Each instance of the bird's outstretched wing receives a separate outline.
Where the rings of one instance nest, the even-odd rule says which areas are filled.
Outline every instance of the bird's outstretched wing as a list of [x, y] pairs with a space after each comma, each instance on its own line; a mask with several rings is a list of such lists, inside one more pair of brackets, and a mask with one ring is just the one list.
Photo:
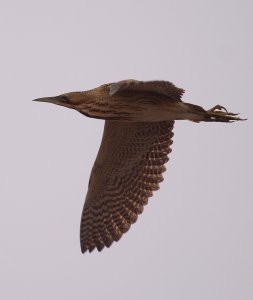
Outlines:
[[184, 90], [180, 88], [177, 88], [173, 83], [166, 81], [141, 81], [135, 80], [129, 79], [131, 80], [125, 80], [109, 84], [110, 91], [109, 93], [111, 96], [125, 91], [131, 91], [135, 93], [138, 92], [149, 92], [159, 94], [166, 96], [170, 98], [170, 100], [180, 101], [181, 98], [184, 92]]
[[113, 241], [118, 241], [121, 237], [137, 219], [138, 215], [142, 213], [144, 205], [148, 203], [148, 198], [152, 196], [153, 191], [159, 189], [159, 184], [163, 179], [162, 174], [165, 170], [164, 164], [168, 161], [168, 154], [171, 152], [173, 121], [153, 122], [138, 122], [138, 123], [114, 121], [105, 121], [105, 127], [102, 142], [95, 162], [91, 173], [88, 191], [82, 214], [80, 233], [80, 239], [82, 252], [91, 251], [96, 248], [100, 251], [105, 247], [109, 247]]

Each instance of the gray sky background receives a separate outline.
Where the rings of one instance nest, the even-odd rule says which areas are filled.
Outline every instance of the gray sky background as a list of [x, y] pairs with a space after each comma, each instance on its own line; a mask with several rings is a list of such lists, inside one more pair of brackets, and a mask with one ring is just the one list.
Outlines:
[[[1, 145], [0, 170], [0, 299], [111, 299], [236, 300], [253, 300], [252, 183], [252, 122], [253, 36], [252, 1], [132, 1], [87, 1], [10, 1], [0, 0], [0, 34], [1, 38], [0, 57], [1, 107], [0, 116]], [[120, 241], [101, 253], [81, 254], [79, 243], [79, 223], [91, 168], [99, 147], [104, 121], [89, 119], [75, 112], [56, 106], [31, 102], [34, 98], [57, 95], [65, 92], [90, 89], [101, 84], [128, 78], [144, 80], [159, 79], [169, 80], [186, 90], [183, 100], [210, 108], [219, 103], [234, 112], [238, 112], [249, 121], [232, 124], [196, 124], [186, 121], [176, 122], [173, 150], [160, 191], [156, 192], [138, 221]]]

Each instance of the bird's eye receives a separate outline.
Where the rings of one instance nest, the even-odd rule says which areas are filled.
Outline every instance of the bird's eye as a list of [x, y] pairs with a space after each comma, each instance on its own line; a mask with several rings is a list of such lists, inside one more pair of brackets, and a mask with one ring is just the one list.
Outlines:
[[62, 97], [61, 95], [61, 102], [65, 103], [69, 103], [69, 101], [68, 96], [67, 98], [64, 94]]

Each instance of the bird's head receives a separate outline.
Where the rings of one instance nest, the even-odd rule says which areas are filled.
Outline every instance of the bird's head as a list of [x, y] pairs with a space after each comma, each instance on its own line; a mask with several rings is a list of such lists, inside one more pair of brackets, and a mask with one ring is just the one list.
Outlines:
[[62, 106], [73, 109], [78, 109], [78, 105], [82, 103], [84, 98], [84, 93], [82, 92], [70, 92], [72, 93], [68, 93], [53, 97], [47, 97], [35, 99], [33, 101], [41, 102], [45, 102], [54, 104]]

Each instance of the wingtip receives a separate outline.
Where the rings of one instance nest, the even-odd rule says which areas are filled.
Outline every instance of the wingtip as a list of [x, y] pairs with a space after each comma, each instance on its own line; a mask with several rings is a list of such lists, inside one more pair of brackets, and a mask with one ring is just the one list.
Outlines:
[[82, 244], [80, 245], [81, 251], [81, 252], [83, 255], [86, 251], [87, 253], [88, 248]]

